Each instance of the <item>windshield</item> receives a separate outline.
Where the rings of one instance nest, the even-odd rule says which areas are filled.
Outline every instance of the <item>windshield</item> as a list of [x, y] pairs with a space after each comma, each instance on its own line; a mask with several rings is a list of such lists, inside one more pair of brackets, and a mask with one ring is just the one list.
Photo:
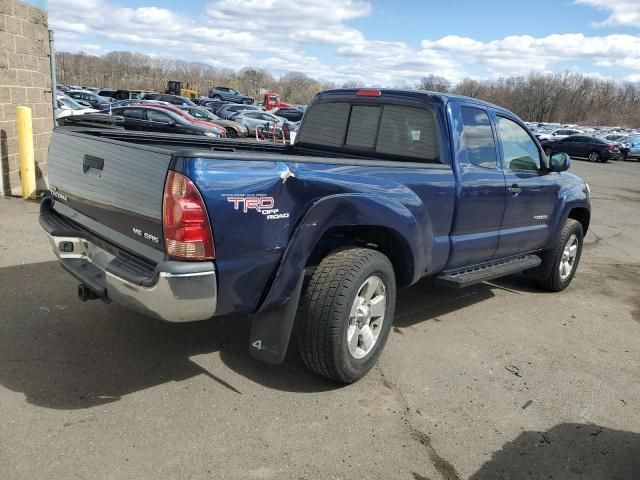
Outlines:
[[74, 101], [72, 98], [68, 97], [59, 97], [58, 100], [68, 107], [74, 110], [82, 110], [86, 108], [87, 108]]
[[202, 118], [207, 118], [213, 120], [219, 120], [219, 117], [205, 109], [198, 108], [193, 111], [195, 115], [194, 116]]

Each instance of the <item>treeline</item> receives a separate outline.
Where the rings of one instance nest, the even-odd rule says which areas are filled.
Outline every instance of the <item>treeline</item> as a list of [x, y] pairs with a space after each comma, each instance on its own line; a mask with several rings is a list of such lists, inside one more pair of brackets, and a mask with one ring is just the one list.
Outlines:
[[418, 88], [427, 90], [449, 92], [481, 99], [500, 105], [516, 113], [525, 120], [536, 122], [551, 122], [614, 126], [640, 127], [640, 82], [627, 82], [619, 83], [611, 79], [594, 78], [573, 72], [553, 73], [532, 73], [522, 76], [480, 81], [466, 78], [454, 86], [444, 78], [433, 75], [426, 76], [420, 81]]
[[164, 92], [168, 80], [182, 81], [184, 89], [187, 86], [206, 96], [213, 85], [232, 87], [259, 100], [261, 88], [280, 93], [283, 99], [296, 104], [305, 104], [317, 92], [336, 85], [317, 81], [300, 72], [288, 73], [277, 79], [265, 69], [248, 67], [238, 70], [216, 68], [206, 64], [152, 57], [143, 54], [128, 52], [111, 52], [102, 56], [97, 56], [78, 53], [56, 52], [57, 79], [58, 83], [93, 87], [123, 89], [148, 89]]
[[[391, 86], [454, 93], [482, 99], [503, 106], [529, 121], [636, 127], [640, 127], [640, 82], [619, 83], [613, 80], [596, 78], [573, 72], [558, 73], [532, 73], [528, 75], [488, 80], [464, 79], [456, 85], [443, 77], [432, 74], [426, 75], [415, 85], [404, 82]], [[304, 104], [317, 92], [328, 88], [365, 86], [364, 83], [352, 82], [344, 84], [317, 81], [300, 72], [291, 72], [277, 78], [262, 68], [246, 67], [238, 71], [218, 68], [205, 64], [160, 58], [129, 52], [112, 52], [100, 57], [81, 53], [56, 53], [58, 81], [63, 84], [132, 89], [148, 89], [163, 91], [168, 80], [177, 80], [205, 95], [213, 85], [230, 86], [259, 99], [261, 88], [280, 93], [283, 99], [292, 103]]]

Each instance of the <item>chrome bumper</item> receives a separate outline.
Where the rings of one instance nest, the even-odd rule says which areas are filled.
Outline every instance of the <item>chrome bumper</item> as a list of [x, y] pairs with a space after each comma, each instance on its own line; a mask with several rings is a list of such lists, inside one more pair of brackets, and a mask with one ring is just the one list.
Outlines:
[[150, 316], [172, 322], [186, 322], [209, 319], [215, 314], [217, 299], [216, 271], [212, 262], [177, 262], [169, 261], [159, 264], [146, 282], [134, 282], [117, 275], [110, 271], [110, 265], [116, 256], [83, 238], [48, 235], [54, 252], [60, 261], [63, 267], [98, 296]]

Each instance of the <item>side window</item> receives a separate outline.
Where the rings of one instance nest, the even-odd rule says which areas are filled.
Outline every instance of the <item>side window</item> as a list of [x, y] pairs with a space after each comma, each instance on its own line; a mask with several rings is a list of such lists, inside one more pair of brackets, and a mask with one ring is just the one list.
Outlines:
[[149, 109], [147, 112], [148, 118], [151, 121], [162, 123], [169, 123], [171, 119], [168, 114], [154, 110]]
[[494, 138], [489, 117], [486, 111], [478, 108], [468, 107], [461, 107], [463, 127], [463, 140], [467, 155], [468, 160], [471, 164], [486, 168], [496, 168], [497, 164], [497, 158]]
[[504, 117], [498, 116], [497, 128], [501, 142], [501, 147], [506, 168], [513, 171], [538, 171], [540, 168], [540, 154], [536, 145], [527, 132], [519, 125], [515, 122]]
[[138, 119], [144, 119], [144, 110], [142, 109], [124, 109], [121, 114], [125, 117], [127, 118]]

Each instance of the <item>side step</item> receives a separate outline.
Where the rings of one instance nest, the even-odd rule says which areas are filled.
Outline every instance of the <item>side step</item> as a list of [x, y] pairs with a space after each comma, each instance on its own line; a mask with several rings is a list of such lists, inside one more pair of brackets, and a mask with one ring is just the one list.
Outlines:
[[437, 284], [454, 288], [461, 288], [515, 273], [539, 266], [542, 262], [541, 258], [535, 255], [527, 255], [518, 257], [481, 266], [474, 268], [451, 272], [434, 277]]

